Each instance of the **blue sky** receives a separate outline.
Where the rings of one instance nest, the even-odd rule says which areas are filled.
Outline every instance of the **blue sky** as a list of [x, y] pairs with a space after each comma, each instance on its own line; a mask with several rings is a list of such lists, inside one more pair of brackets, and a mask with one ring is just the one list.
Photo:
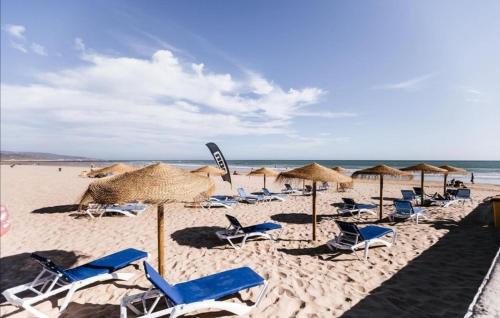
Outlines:
[[421, 159], [500, 160], [500, 19], [500, 2], [495, 1], [407, 1], [22, 1], [1, 1], [1, 141], [3, 150], [51, 152], [111, 159], [210, 159], [205, 142], [216, 141], [229, 159]]

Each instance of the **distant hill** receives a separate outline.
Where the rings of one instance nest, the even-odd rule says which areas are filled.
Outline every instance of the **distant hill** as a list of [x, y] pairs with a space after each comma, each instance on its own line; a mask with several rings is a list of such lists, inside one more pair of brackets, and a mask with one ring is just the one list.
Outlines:
[[50, 153], [32, 152], [26, 152], [4, 151], [0, 151], [0, 157], [1, 161], [47, 161], [62, 160], [60, 161], [69, 160], [93, 160], [90, 158], [74, 156], [62, 155]]

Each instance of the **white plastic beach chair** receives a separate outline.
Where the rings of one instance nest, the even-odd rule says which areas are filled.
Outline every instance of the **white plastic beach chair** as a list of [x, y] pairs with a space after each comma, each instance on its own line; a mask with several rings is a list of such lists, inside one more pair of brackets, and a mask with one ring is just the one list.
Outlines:
[[[358, 249], [364, 248], [364, 261], [368, 258], [369, 247], [378, 244], [384, 245], [390, 247], [395, 243], [396, 237], [396, 232], [392, 228], [370, 225], [366, 226], [362, 228], [358, 228], [356, 224], [342, 221], [335, 221], [341, 232], [337, 236], [335, 233], [335, 238], [326, 243], [328, 247], [333, 250], [337, 249], [350, 250], [361, 260], [356, 251]], [[392, 239], [389, 241], [382, 238], [389, 234], [392, 234]]]
[[[130, 309], [136, 317], [145, 318], [161, 317], [166, 316], [174, 318], [196, 311], [214, 309], [228, 311], [239, 316], [247, 314], [254, 308], [258, 306], [264, 297], [268, 287], [267, 281], [249, 267], [242, 267], [214, 274], [189, 281], [171, 285], [162, 277], [147, 262], [143, 262], [146, 276], [153, 286], [147, 292], [124, 297], [120, 306], [120, 318], [126, 318]], [[256, 302], [252, 305], [228, 301], [223, 299], [254, 287], [261, 287]], [[166, 305], [166, 309], [156, 310], [161, 300]]]
[[[243, 248], [247, 240], [252, 237], [260, 237], [272, 240], [276, 240], [280, 236], [283, 229], [281, 225], [277, 223], [273, 222], [268, 222], [255, 225], [247, 227], [243, 227], [239, 221], [235, 217], [230, 215], [226, 215], [227, 219], [228, 219], [230, 224], [228, 228], [224, 230], [217, 231], [216, 234], [219, 239], [228, 241], [232, 247], [236, 249]], [[269, 232], [276, 230], [280, 230], [274, 238]], [[235, 242], [232, 241], [236, 239], [242, 239], [239, 247]]]
[[138, 203], [116, 204], [110, 204], [106, 205], [94, 203], [90, 203], [85, 211], [85, 213], [91, 217], [91, 218], [95, 218], [96, 214], [99, 218], [108, 213], [117, 213], [129, 217], [135, 217], [142, 213], [146, 210], [147, 206], [146, 204]]
[[354, 217], [357, 213], [358, 219], [362, 213], [366, 213], [374, 215], [377, 213], [373, 210], [379, 206], [375, 204], [372, 204], [356, 203], [354, 199], [350, 198], [342, 198], [344, 205], [336, 211], [340, 217], [343, 214], [349, 214]]
[[389, 215], [389, 218], [392, 222], [396, 218], [410, 219], [414, 219], [417, 225], [419, 221], [419, 218], [423, 218], [427, 219], [426, 215], [424, 214], [426, 210], [421, 207], [414, 207], [410, 201], [402, 200], [394, 200], [395, 212]]
[[286, 200], [286, 194], [274, 193], [270, 192], [267, 188], [262, 188], [262, 192], [265, 198], [269, 200], [273, 200], [284, 201]]
[[33, 316], [41, 318], [47, 318], [49, 317], [33, 307], [35, 304], [47, 299], [56, 294], [67, 292], [59, 312], [64, 311], [68, 305], [73, 295], [77, 290], [95, 283], [110, 280], [127, 280], [135, 275], [131, 273], [115, 272], [140, 260], [148, 258], [148, 253], [130, 248], [111, 254], [83, 265], [70, 269], [61, 268], [50, 260], [37, 254], [31, 254], [32, 258], [38, 262], [43, 268], [41, 273], [32, 282], [5, 290], [2, 294], [8, 302], [15, 306], [24, 308]]
[[231, 197], [221, 196], [213, 196], [201, 203], [201, 207], [207, 209], [213, 208], [214, 207], [218, 207], [230, 209], [234, 207], [234, 206], [238, 204], [238, 201], [233, 200]]

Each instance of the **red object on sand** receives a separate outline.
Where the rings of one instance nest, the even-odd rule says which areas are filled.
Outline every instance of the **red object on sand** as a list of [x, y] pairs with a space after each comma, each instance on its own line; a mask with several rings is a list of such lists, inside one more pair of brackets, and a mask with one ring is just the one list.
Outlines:
[[0, 206], [0, 236], [1, 236], [7, 233], [10, 228], [10, 216], [8, 211], [5, 206], [1, 205]]

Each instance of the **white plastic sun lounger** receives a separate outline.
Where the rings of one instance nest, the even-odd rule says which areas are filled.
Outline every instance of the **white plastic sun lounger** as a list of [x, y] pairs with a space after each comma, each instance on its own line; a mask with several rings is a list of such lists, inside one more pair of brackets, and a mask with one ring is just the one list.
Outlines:
[[269, 200], [272, 200], [285, 201], [286, 197], [286, 194], [277, 193], [273, 193], [271, 192], [266, 188], [262, 188], [262, 192], [265, 198]]
[[207, 209], [209, 209], [215, 207], [231, 209], [233, 207], [238, 204], [238, 201], [234, 200], [229, 197], [223, 196], [212, 196], [207, 200], [201, 203], [201, 207]]
[[146, 210], [147, 206], [146, 204], [138, 203], [116, 204], [110, 204], [106, 205], [91, 203], [84, 212], [92, 218], [94, 218], [96, 214], [100, 219], [104, 214], [109, 213], [118, 213], [128, 217], [135, 217], [142, 213]]
[[414, 207], [410, 201], [402, 200], [394, 200], [395, 212], [389, 215], [389, 218], [392, 222], [395, 218], [410, 219], [414, 219], [417, 225], [420, 218], [427, 218], [425, 214], [425, 208], [419, 207]]
[[[277, 223], [272, 222], [268, 222], [255, 225], [247, 227], [243, 227], [239, 221], [235, 217], [230, 215], [226, 215], [226, 216], [230, 223], [229, 228], [215, 232], [219, 239], [223, 240], [227, 240], [233, 248], [238, 249], [243, 247], [248, 239], [252, 237], [260, 237], [272, 240], [276, 240], [280, 236], [283, 229], [281, 225]], [[269, 232], [275, 230], [279, 230], [278, 234], [274, 238]], [[242, 239], [239, 247], [235, 242], [232, 241], [236, 239]]]
[[338, 215], [347, 214], [349, 214], [354, 217], [357, 213], [358, 219], [362, 213], [368, 213], [374, 215], [377, 213], [373, 210], [379, 206], [375, 204], [372, 204], [356, 203], [354, 199], [350, 198], [342, 198], [343, 202], [344, 203], [342, 207], [337, 210]]
[[[361, 259], [356, 252], [357, 249], [364, 248], [364, 259], [366, 260], [368, 256], [369, 247], [376, 244], [384, 245], [390, 247], [395, 243], [396, 237], [396, 233], [393, 229], [379, 226], [369, 225], [359, 229], [356, 224], [342, 221], [335, 221], [339, 228], [341, 233], [333, 239], [326, 243], [328, 247], [333, 250], [337, 249], [350, 250], [361, 260]], [[390, 241], [382, 238], [389, 234], [392, 234], [392, 240]]]
[[[148, 259], [148, 253], [130, 248], [106, 256], [83, 265], [70, 269], [63, 269], [48, 259], [36, 254], [31, 255], [43, 268], [41, 273], [32, 282], [5, 290], [2, 294], [8, 302], [15, 306], [23, 308], [35, 317], [44, 318], [49, 317], [32, 306], [59, 293], [67, 292], [59, 312], [64, 311], [68, 305], [73, 295], [77, 290], [95, 283], [110, 280], [129, 280], [134, 274], [130, 273], [116, 272], [142, 259]], [[34, 295], [33, 297], [19, 295], [26, 293]]]
[[[148, 263], [144, 262], [146, 276], [153, 286], [147, 292], [123, 297], [120, 308], [120, 318], [126, 318], [130, 309], [139, 318], [150, 318], [166, 316], [173, 318], [196, 311], [212, 309], [225, 310], [239, 316], [247, 314], [260, 304], [265, 295], [268, 285], [267, 281], [249, 267], [242, 267], [210, 275], [193, 280], [171, 285], [152, 268]], [[261, 289], [254, 304], [250, 305], [223, 300], [223, 298], [237, 294], [241, 291], [260, 286]], [[165, 301], [167, 308], [155, 311], [160, 301]]]

